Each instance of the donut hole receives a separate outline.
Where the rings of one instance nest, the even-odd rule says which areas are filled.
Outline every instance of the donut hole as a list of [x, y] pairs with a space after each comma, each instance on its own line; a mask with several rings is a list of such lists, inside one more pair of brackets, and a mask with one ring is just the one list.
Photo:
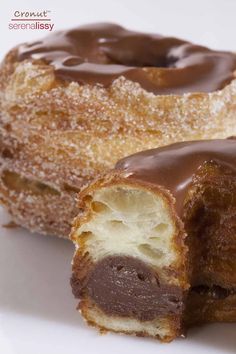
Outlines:
[[128, 36], [118, 38], [114, 41], [109, 39], [103, 43], [99, 44], [98, 50], [103, 52], [112, 64], [116, 64], [121, 65], [135, 67], [155, 67], [166, 68], [174, 66], [176, 62], [181, 54], [181, 51], [176, 53], [172, 51], [174, 45], [179, 47], [179, 42], [176, 42], [171, 45], [164, 43], [162, 38], [156, 37], [155, 38], [141, 35], [138, 36], [134, 35], [126, 35]]
[[167, 68], [174, 65], [174, 64], [177, 60], [177, 58], [172, 57], [168, 58], [168, 56], [162, 55], [158, 55], [158, 52], [155, 56], [151, 55], [144, 55], [143, 53], [139, 53], [137, 56], [134, 50], [134, 52], [130, 52], [122, 51], [118, 52], [111, 50], [106, 53], [108, 59], [111, 64], [114, 64], [135, 67], [154, 67]]

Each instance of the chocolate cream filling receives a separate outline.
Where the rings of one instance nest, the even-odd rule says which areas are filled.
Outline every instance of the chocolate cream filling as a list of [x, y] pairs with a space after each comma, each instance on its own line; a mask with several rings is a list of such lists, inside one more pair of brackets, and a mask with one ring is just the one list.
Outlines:
[[[212, 50], [177, 38], [131, 31], [117, 25], [108, 23], [98, 23], [100, 24], [87, 25], [64, 31], [56, 32], [39, 41], [24, 44], [18, 47], [18, 60], [21, 61], [26, 59], [41, 60], [53, 66], [57, 78], [65, 80], [75, 81], [81, 84], [101, 85], [106, 87], [119, 77], [122, 76], [129, 80], [139, 83], [146, 90], [158, 94], [181, 94], [191, 92], [212, 92], [223, 88], [235, 78], [236, 62], [236, 54], [229, 52]], [[155, 71], [146, 72], [151, 68], [159, 68]]]
[[82, 283], [77, 281], [72, 277], [72, 285], [73, 293], [88, 297], [103, 311], [109, 315], [127, 317], [131, 317], [143, 321], [154, 320], [156, 317], [174, 314], [181, 314], [183, 310], [183, 291], [177, 286], [161, 283], [155, 271], [142, 261], [130, 256], [124, 256], [117, 255], [113, 256], [109, 256], [97, 262]]

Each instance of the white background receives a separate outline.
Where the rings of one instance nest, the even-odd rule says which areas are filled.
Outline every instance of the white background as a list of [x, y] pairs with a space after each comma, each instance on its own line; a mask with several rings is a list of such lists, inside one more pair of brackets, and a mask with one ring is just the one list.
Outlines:
[[[76, 302], [72, 297], [69, 284], [70, 264], [73, 252], [73, 245], [68, 241], [37, 235], [30, 235], [27, 231], [20, 229], [7, 229], [3, 227], [0, 234], [0, 354], [98, 354], [163, 353], [189, 354], [236, 353], [236, 324], [218, 324], [192, 330], [185, 341], [181, 339], [167, 345], [151, 340], [113, 335], [99, 336], [96, 331], [87, 328], [75, 310]], [[0, 0], [0, 57], [8, 50], [18, 43], [43, 36], [47, 32], [26, 30], [10, 31], [7, 26], [15, 11], [30, 11], [51, 10], [51, 17], [56, 29], [67, 28], [75, 25], [97, 21], [107, 21], [120, 23], [131, 29], [142, 30], [180, 37], [216, 48], [236, 50], [236, 1], [232, 0], [175, 0], [121, 0], [76, 0], [45, 0], [24, 1]], [[7, 223], [7, 216], [0, 208], [0, 224]]]

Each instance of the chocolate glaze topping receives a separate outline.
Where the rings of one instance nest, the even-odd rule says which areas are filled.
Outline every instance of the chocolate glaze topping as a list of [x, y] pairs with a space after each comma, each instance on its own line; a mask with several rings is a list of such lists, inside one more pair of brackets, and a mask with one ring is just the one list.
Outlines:
[[[105, 313], [115, 315], [127, 317], [132, 317], [143, 321], [152, 320], [159, 315], [174, 314], [180, 314], [183, 308], [183, 293], [179, 287], [171, 285], [160, 284], [156, 274], [150, 267], [143, 262], [135, 258], [128, 256], [117, 256], [109, 256], [97, 262], [82, 286], [86, 288], [87, 294]], [[78, 295], [78, 290], [74, 288], [74, 293]], [[74, 282], [75, 286], [79, 286], [78, 282]]]
[[[65, 31], [56, 32], [39, 41], [21, 45], [18, 49], [18, 60], [31, 59], [42, 60], [54, 67], [56, 77], [63, 80], [76, 81], [82, 84], [98, 84], [107, 87], [116, 79], [121, 76], [138, 83], [145, 89], [156, 94], [182, 94], [188, 92], [210, 92], [221, 89], [233, 79], [236, 68], [236, 55], [230, 52], [216, 51], [175, 38], [129, 31], [120, 26], [107, 23], [103, 23], [78, 27]], [[153, 71], [153, 67], [159, 69]]]
[[184, 200], [193, 177], [197, 170], [201, 166], [206, 162], [213, 161], [221, 165], [229, 167], [236, 174], [236, 139], [218, 139], [216, 140], [208, 140], [177, 143], [156, 149], [148, 150], [132, 155], [121, 160], [116, 165], [116, 169], [122, 170], [127, 173], [127, 178], [137, 179], [165, 187], [173, 194], [176, 199], [176, 209], [180, 216], [183, 211]]

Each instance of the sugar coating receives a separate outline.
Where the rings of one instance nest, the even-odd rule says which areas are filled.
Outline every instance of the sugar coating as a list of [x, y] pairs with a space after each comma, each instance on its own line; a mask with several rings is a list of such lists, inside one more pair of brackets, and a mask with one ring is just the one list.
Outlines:
[[[1, 69], [0, 100], [1, 109], [0, 118], [0, 148], [2, 153], [0, 161], [0, 197], [12, 215], [15, 221], [33, 231], [67, 237], [72, 219], [77, 215], [76, 196], [81, 187], [99, 174], [111, 168], [117, 160], [135, 152], [179, 141], [188, 140], [222, 138], [236, 134], [235, 116], [236, 88], [236, 79], [222, 90], [211, 93], [196, 93], [192, 94], [157, 96], [141, 88], [139, 84], [120, 77], [109, 87], [82, 85], [75, 82], [63, 82], [56, 79], [52, 67], [41, 62], [26, 61], [17, 63], [15, 49], [7, 55]], [[9, 175], [5, 171], [11, 171], [10, 179], [16, 182], [9, 182]], [[51, 193], [45, 186], [51, 188]]]

